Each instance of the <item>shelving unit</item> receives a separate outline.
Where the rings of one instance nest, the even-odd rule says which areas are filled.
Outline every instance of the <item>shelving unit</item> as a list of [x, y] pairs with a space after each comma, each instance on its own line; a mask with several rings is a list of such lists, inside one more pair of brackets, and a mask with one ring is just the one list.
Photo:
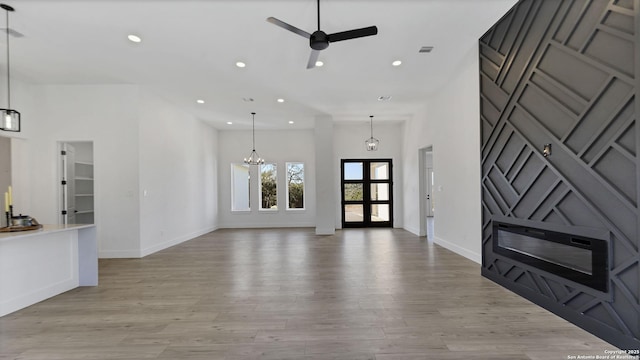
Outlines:
[[74, 163], [75, 171], [75, 175], [74, 179], [75, 185], [75, 210], [76, 223], [81, 224], [94, 224], [94, 180], [93, 163], [77, 161]]

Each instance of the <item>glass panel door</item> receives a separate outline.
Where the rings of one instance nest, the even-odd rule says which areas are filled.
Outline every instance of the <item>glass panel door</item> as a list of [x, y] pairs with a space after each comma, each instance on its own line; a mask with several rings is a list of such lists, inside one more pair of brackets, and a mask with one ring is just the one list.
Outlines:
[[342, 160], [341, 166], [342, 182], [342, 227], [393, 227], [392, 211], [393, 207], [392, 196], [392, 164], [391, 159], [381, 159], [369, 160], [356, 159], [352, 160]]

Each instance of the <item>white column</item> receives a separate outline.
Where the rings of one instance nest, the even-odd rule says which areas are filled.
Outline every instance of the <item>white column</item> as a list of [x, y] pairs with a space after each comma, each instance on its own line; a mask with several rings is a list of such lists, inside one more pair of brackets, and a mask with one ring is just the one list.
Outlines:
[[315, 117], [315, 140], [316, 186], [316, 235], [333, 235], [335, 231], [336, 214], [335, 216], [336, 202], [335, 175], [334, 163], [333, 132], [333, 120], [331, 116], [325, 115]]

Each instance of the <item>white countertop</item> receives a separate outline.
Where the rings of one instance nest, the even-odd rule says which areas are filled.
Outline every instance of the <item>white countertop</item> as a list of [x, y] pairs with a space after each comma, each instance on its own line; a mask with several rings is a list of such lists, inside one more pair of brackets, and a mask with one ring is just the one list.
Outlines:
[[26, 237], [46, 234], [88, 228], [96, 226], [92, 224], [84, 225], [86, 224], [71, 224], [67, 225], [57, 224], [43, 224], [43, 227], [40, 229], [24, 231], [10, 232], [4, 232], [0, 233], [0, 242], [7, 241], [14, 239]]

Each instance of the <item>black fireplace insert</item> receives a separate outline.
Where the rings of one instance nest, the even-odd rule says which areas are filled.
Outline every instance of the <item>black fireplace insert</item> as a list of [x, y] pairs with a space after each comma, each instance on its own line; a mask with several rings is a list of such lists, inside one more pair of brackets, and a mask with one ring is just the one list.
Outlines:
[[493, 226], [493, 252], [561, 277], [587, 286], [603, 292], [608, 292], [608, 241], [571, 234], [494, 221]]

